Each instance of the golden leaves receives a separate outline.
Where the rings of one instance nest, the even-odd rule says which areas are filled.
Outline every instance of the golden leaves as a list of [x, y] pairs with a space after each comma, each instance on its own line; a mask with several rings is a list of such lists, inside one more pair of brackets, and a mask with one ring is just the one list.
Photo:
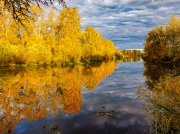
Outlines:
[[0, 44], [0, 49], [1, 65], [22, 64], [30, 65], [37, 64], [65, 64], [69, 62], [75, 63], [82, 62], [89, 62], [96, 61], [110, 60], [114, 59], [115, 51], [115, 47], [113, 42], [105, 38], [103, 39], [102, 35], [96, 30], [90, 26], [86, 27], [84, 32], [81, 32], [80, 27], [80, 17], [76, 8], [67, 8], [59, 12], [58, 17], [56, 17], [54, 10], [50, 9], [48, 16], [46, 18], [42, 8], [39, 8], [35, 6], [31, 6], [33, 14], [34, 20], [23, 20], [24, 26], [14, 22], [11, 16], [5, 15], [5, 17], [1, 17], [1, 22], [0, 27], [1, 31]]
[[149, 32], [144, 45], [144, 56], [148, 59], [152, 61], [166, 62], [169, 61], [174, 62], [178, 62], [180, 58], [179, 51], [180, 53], [179, 45], [180, 41], [179, 37], [180, 29], [180, 17], [178, 17], [174, 15], [173, 14], [170, 18], [168, 25], [164, 28], [163, 26], [160, 26], [156, 28], [154, 28]]

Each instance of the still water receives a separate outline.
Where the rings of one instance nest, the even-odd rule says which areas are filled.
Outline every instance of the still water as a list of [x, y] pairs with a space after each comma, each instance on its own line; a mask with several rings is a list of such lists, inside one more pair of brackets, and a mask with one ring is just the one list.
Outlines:
[[44, 68], [36, 68], [20, 69], [20, 70], [12, 68], [1, 69], [0, 78], [0, 133], [27, 134], [33, 134], [56, 133], [60, 132], [60, 134], [105, 134], [142, 133], [143, 131], [148, 129], [146, 118], [144, 113], [142, 112], [141, 105], [145, 101], [136, 97], [137, 85], [145, 85], [145, 78], [143, 75], [144, 69], [142, 60], [136, 62], [122, 62], [116, 63], [112, 62], [104, 63], [94, 66], [89, 65], [60, 68], [56, 67], [52, 68], [48, 67]]

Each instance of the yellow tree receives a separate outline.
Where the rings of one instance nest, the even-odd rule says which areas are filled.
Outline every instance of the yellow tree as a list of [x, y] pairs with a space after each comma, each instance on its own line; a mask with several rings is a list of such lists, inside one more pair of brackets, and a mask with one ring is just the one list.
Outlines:
[[80, 30], [80, 18], [81, 18], [78, 13], [78, 10], [75, 8], [67, 8], [69, 9], [65, 9], [59, 12], [59, 13], [57, 21], [57, 27], [56, 31], [57, 35], [57, 38], [61, 38], [68, 37], [74, 40], [74, 39], [78, 39], [79, 38]]
[[85, 38], [85, 45], [88, 45], [88, 49], [87, 47], [88, 53], [87, 53], [90, 57], [91, 55], [91, 60], [93, 61], [100, 60], [102, 60], [97, 58], [101, 57], [101, 50], [102, 36], [99, 32], [92, 27], [91, 26], [87, 26], [89, 27], [86, 27], [84, 32], [85, 36], [84, 34]]
[[[0, 22], [1, 20], [0, 29], [0, 55], [1, 65], [7, 65], [11, 63], [22, 63], [19, 51], [20, 49], [19, 45], [21, 41], [20, 27], [22, 27], [19, 24], [14, 22], [12, 18], [11, 14], [8, 13], [7, 10], [3, 9], [2, 12], [1, 10], [2, 16], [0, 16]], [[1, 8], [3, 8], [3, 6], [1, 3]]]
[[180, 17], [178, 17], [174, 15], [173, 14], [170, 18], [168, 25], [165, 28], [162, 26], [155, 28], [154, 28], [149, 32], [145, 42], [144, 45], [144, 59], [145, 59], [157, 62], [157, 61], [164, 62], [170, 61], [175, 62], [180, 60], [180, 53], [179, 55], [180, 49], [179, 45], [180, 41], [179, 37], [180, 29]]
[[[66, 53], [66, 50], [72, 52], [71, 57], [75, 57], [74, 58], [73, 60], [77, 62], [80, 61], [81, 53], [81, 48], [79, 39], [80, 35], [80, 16], [78, 14], [78, 10], [75, 8], [69, 8], [67, 9], [62, 10], [64, 11], [60, 11], [57, 20], [56, 34], [57, 42], [57, 46], [63, 46], [67, 49], [60, 50], [64, 53]], [[65, 43], [66, 39], [69, 43], [69, 46], [68, 43]], [[67, 55], [69, 55], [68, 53]]]
[[166, 46], [166, 37], [165, 32], [162, 26], [156, 28], [154, 28], [149, 32], [147, 38], [146, 37], [146, 42], [144, 44], [144, 53], [146, 57], [148, 57], [149, 60], [156, 61], [161, 61], [164, 57], [165, 55], [164, 54]]
[[166, 53], [172, 60], [172, 61], [176, 61], [180, 60], [180, 45], [179, 47], [180, 41], [180, 34], [179, 36], [180, 30], [180, 17], [173, 15], [171, 15], [168, 25], [166, 27], [166, 36], [167, 40]]
[[104, 38], [102, 42], [102, 43], [104, 50], [104, 58], [107, 60], [114, 59], [115, 51], [116, 49], [113, 42], [112, 41], [107, 39], [108, 38]]
[[49, 64], [51, 61], [52, 54], [51, 53], [51, 47], [45, 41], [43, 37], [44, 36], [46, 35], [44, 34], [43, 36], [43, 28], [44, 27], [40, 28], [41, 19], [42, 21], [43, 17], [43, 11], [42, 7], [41, 9], [35, 6], [32, 6], [31, 9], [34, 13], [33, 16], [34, 19], [32, 20], [23, 22], [23, 23], [25, 27], [23, 27], [23, 40], [22, 38], [23, 43], [22, 48], [24, 48], [24, 52], [25, 56], [24, 57], [27, 65], [28, 64]]
[[[46, 44], [48, 44], [51, 48], [52, 55], [54, 55], [54, 54], [56, 47], [56, 43], [57, 45], [56, 40], [56, 35], [55, 37], [56, 31], [55, 31], [57, 24], [57, 19], [53, 8], [51, 8], [48, 14], [48, 16], [46, 20], [44, 22], [44, 18], [42, 18], [42, 20], [40, 28], [41, 28], [42, 25], [42, 29], [44, 27], [45, 32], [44, 33], [43, 38]], [[44, 17], [43, 15], [42, 17]]]

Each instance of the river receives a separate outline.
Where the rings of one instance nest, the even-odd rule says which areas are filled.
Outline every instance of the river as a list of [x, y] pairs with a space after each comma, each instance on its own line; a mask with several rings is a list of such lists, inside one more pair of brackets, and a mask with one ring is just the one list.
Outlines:
[[17, 69], [12, 68], [6, 69], [1, 69], [0, 97], [1, 101], [0, 130], [1, 133], [26, 134], [52, 133], [69, 134], [98, 134], [141, 133], [148, 129], [146, 117], [142, 110], [141, 104], [144, 103], [144, 100], [136, 97], [137, 86], [141, 85], [145, 85], [145, 77], [143, 76], [144, 68], [142, 60], [135, 62], [125, 62], [113, 63], [115, 62], [104, 63], [94, 66], [86, 65], [88, 66], [78, 66], [62, 68], [54, 67], [39, 68]]

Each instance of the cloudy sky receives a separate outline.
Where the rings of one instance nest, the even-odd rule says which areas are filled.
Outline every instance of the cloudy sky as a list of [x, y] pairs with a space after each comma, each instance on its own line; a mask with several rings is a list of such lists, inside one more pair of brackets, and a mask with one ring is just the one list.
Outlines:
[[154, 27], [161, 25], [166, 25], [168, 21], [170, 15], [173, 14], [180, 16], [180, 0], [70, 0], [72, 1], [66, 0], [69, 7], [77, 7], [82, 18], [81, 20], [82, 28], [83, 30], [87, 26], [92, 26], [96, 29], [105, 37], [113, 41], [118, 48], [123, 49], [130, 49], [132, 48], [139, 49], [143, 48], [143, 43], [148, 32]]

